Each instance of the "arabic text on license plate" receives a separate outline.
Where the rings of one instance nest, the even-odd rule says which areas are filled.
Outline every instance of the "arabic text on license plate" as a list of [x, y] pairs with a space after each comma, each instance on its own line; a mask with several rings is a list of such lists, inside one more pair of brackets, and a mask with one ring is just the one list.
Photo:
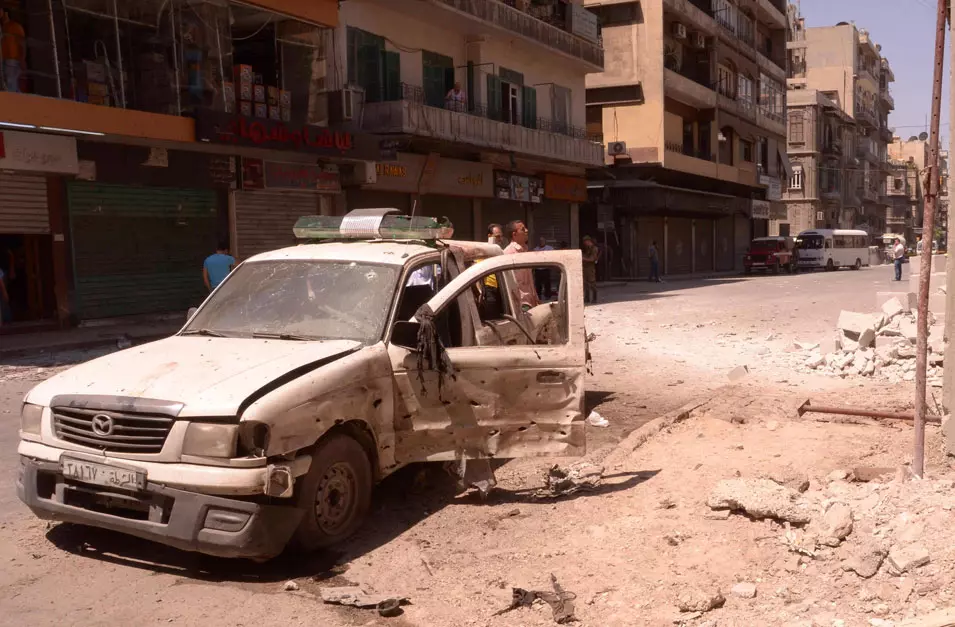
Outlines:
[[146, 480], [145, 473], [139, 471], [69, 458], [61, 458], [61, 467], [64, 477], [73, 480], [95, 485], [129, 490], [144, 489]]

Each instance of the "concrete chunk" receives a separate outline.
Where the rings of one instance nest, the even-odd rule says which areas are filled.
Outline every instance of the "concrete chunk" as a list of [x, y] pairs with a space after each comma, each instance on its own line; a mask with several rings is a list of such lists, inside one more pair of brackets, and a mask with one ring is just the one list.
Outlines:
[[882, 304], [881, 308], [884, 314], [890, 319], [902, 314], [905, 310], [898, 298], [893, 296]]
[[931, 560], [928, 550], [923, 546], [919, 544], [915, 544], [905, 547], [893, 547], [889, 553], [888, 559], [890, 567], [899, 574], [907, 572], [928, 564]]
[[866, 348], [874, 345], [874, 343], [876, 336], [876, 331], [872, 328], [868, 328], [862, 332], [859, 336], [857, 343], [860, 348]]
[[745, 582], [741, 582], [734, 585], [731, 590], [733, 596], [744, 599], [751, 599], [756, 597], [757, 590], [755, 583]]
[[805, 366], [811, 369], [816, 369], [825, 363], [825, 358], [820, 354], [815, 354], [806, 359]]
[[837, 325], [838, 329], [851, 334], [859, 335], [868, 330], [874, 330], [876, 327], [876, 321], [875, 316], [842, 310], [840, 313]]
[[908, 291], [903, 292], [878, 292], [876, 295], [876, 308], [881, 310], [884, 304], [890, 300], [895, 299], [899, 302], [903, 309], [904, 314], [916, 308], [916, 297], [915, 293]]
[[761, 519], [769, 518], [786, 521], [799, 525], [809, 523], [811, 519], [811, 509], [808, 503], [803, 500], [798, 492], [768, 479], [730, 479], [719, 482], [706, 502], [711, 509], [725, 509], [742, 510], [754, 518]]
[[738, 367], [734, 369], [727, 375], [730, 382], [734, 383], [740, 381], [749, 375], [749, 371], [747, 366], [743, 365]]

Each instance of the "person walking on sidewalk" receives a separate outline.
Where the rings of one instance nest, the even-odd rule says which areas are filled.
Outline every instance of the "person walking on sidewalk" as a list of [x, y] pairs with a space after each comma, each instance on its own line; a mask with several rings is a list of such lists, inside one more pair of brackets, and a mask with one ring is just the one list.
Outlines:
[[650, 265], [649, 282], [653, 282], [662, 283], [659, 271], [659, 255], [657, 247], [657, 241], [654, 239], [648, 249], [648, 254]]
[[225, 241], [221, 241], [218, 246], [215, 253], [206, 258], [203, 265], [203, 278], [205, 286], [209, 292], [213, 291], [228, 275], [233, 269], [235, 265], [235, 259], [229, 253], [229, 244]]
[[899, 238], [894, 239], [894, 249], [893, 247], [895, 281], [902, 281], [902, 265], [905, 255], [905, 250]]
[[592, 237], [588, 235], [583, 238], [582, 245], [583, 278], [584, 286], [584, 299], [585, 303], [597, 304], [597, 270], [596, 268], [600, 254], [600, 249], [596, 246]]

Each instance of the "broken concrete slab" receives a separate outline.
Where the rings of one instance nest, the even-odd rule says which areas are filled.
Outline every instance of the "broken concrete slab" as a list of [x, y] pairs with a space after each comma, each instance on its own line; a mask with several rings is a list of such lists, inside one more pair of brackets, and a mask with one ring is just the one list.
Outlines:
[[402, 605], [409, 603], [408, 598], [403, 598], [389, 597], [388, 595], [368, 593], [364, 591], [361, 586], [345, 586], [343, 587], [336, 587], [320, 588], [320, 595], [323, 602], [329, 604], [345, 605], [360, 608], [372, 608], [376, 607], [381, 603], [395, 598]]
[[806, 361], [804, 365], [811, 369], [816, 369], [823, 365], [826, 361], [824, 357], [820, 354], [812, 354]]
[[757, 589], [755, 584], [750, 582], [741, 582], [734, 585], [731, 590], [733, 596], [744, 599], [752, 599], [756, 597]]
[[861, 577], [867, 579], [873, 576], [877, 573], [885, 558], [887, 552], [880, 546], [876, 544], [869, 544], [861, 549], [859, 552], [844, 562], [842, 566], [843, 570], [854, 572]]
[[859, 336], [857, 343], [860, 348], [865, 348], [873, 346], [876, 336], [876, 329], [870, 328], [863, 331]]
[[912, 292], [878, 292], [876, 295], [876, 308], [881, 310], [885, 303], [893, 299], [897, 300], [902, 307], [904, 312], [908, 312], [916, 308], [916, 294]]
[[843, 310], [840, 313], [837, 324], [837, 329], [853, 334], [858, 335], [869, 329], [874, 330], [877, 326], [877, 317], [870, 314], [865, 314]]
[[887, 300], [881, 305], [881, 309], [884, 315], [889, 319], [891, 319], [905, 312], [905, 309], [897, 297], [893, 296]]
[[808, 524], [811, 520], [811, 507], [796, 490], [788, 488], [768, 479], [730, 479], [721, 481], [717, 484], [705, 504], [712, 509], [726, 509], [741, 510], [753, 518], [762, 519], [768, 518], [785, 521], [799, 525]]
[[730, 382], [735, 383], [740, 381], [749, 375], [749, 370], [747, 366], [743, 365], [735, 368], [727, 375]]
[[819, 529], [820, 542], [828, 546], [837, 546], [852, 532], [853, 526], [853, 518], [851, 509], [846, 503], [835, 502], [826, 511], [822, 519]]
[[677, 607], [682, 612], [707, 612], [722, 607], [725, 603], [725, 598], [719, 590], [707, 591], [695, 588], [688, 588], [680, 592], [677, 601]]
[[889, 567], [897, 574], [905, 573], [925, 565], [931, 561], [930, 555], [927, 549], [918, 543], [903, 547], [897, 546], [893, 547], [889, 553], [888, 558]]

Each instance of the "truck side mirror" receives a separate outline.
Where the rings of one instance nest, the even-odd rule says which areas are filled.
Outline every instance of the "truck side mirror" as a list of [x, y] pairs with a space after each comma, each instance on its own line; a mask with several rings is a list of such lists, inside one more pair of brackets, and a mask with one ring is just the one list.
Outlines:
[[417, 351], [418, 341], [418, 334], [421, 326], [419, 322], [401, 321], [397, 321], [393, 327], [391, 337], [391, 344], [404, 348], [411, 351]]

